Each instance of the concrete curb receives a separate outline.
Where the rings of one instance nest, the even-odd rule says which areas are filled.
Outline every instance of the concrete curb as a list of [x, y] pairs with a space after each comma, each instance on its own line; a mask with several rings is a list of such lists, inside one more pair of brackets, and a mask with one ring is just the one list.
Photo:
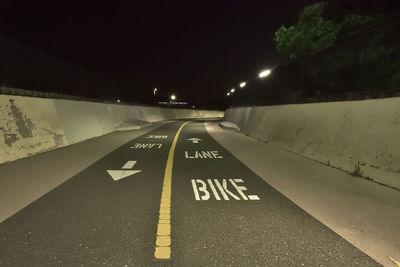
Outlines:
[[234, 123], [226, 121], [222, 121], [218, 123], [220, 127], [224, 129], [233, 131], [240, 132], [240, 129], [238, 125]]

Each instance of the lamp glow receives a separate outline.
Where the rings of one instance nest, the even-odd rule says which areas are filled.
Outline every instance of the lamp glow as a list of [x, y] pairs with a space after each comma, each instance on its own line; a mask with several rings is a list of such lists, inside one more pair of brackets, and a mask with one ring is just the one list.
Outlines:
[[266, 77], [266, 76], [270, 75], [271, 71], [272, 70], [266, 69], [268, 70], [263, 70], [263, 71], [259, 73], [259, 77], [262, 78]]
[[239, 88], [242, 88], [246, 86], [246, 82], [241, 82], [239, 86], [241, 87]]
[[233, 88], [229, 91], [232, 93], [236, 92], [235, 91], [235, 89]]
[[170, 96], [171, 101], [172, 100], [176, 100], [176, 96], [174, 94]]

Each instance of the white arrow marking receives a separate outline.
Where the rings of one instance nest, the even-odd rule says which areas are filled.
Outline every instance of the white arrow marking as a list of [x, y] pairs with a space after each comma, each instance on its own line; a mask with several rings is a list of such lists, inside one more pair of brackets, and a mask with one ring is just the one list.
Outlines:
[[127, 170], [125, 169], [132, 169], [137, 162], [138, 161], [129, 161], [121, 168], [125, 170], [107, 170], [107, 171], [114, 181], [116, 181], [127, 177], [137, 173], [141, 172], [141, 170]]
[[107, 170], [107, 171], [113, 179], [115, 181], [122, 179], [137, 173], [142, 171], [140, 170], [134, 170], [130, 171], [120, 170]]
[[191, 141], [194, 143], [199, 143], [200, 139], [201, 140], [203, 139], [195, 138], [191, 138], [186, 140]]
[[129, 161], [121, 168], [124, 169], [132, 169], [133, 167], [137, 162], [138, 161]]

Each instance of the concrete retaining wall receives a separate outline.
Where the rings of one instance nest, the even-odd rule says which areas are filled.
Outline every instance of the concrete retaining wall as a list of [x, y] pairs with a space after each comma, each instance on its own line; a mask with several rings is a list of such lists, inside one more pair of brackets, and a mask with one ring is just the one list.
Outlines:
[[118, 105], [79, 101], [40, 98], [4, 95], [0, 95], [0, 163], [8, 162], [49, 150], [82, 141], [91, 138], [107, 134], [121, 128], [121, 125], [131, 125], [137, 123], [153, 122], [163, 120], [185, 118], [216, 117], [222, 117], [224, 112], [183, 109], [174, 109], [151, 107]]
[[228, 109], [225, 113], [225, 120], [236, 123], [245, 134], [279, 147], [349, 172], [354, 172], [359, 165], [361, 176], [370, 178], [378, 182], [400, 189], [400, 98], [389, 98], [385, 99], [341, 102], [252, 107]]

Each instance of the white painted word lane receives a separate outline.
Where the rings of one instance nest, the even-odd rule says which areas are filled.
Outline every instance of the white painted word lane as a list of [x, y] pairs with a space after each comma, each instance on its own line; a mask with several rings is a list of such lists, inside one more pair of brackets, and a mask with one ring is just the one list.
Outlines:
[[131, 160], [129, 161], [127, 161], [121, 169], [122, 170], [107, 170], [108, 173], [112, 178], [115, 181], [122, 179], [137, 173], [141, 172], [141, 170], [131, 170], [137, 162], [138, 161]]
[[155, 148], [159, 149], [163, 146], [162, 145], [161, 143], [135, 143], [134, 145], [129, 148], [136, 149], [148, 149]]
[[191, 179], [191, 181], [195, 199], [198, 201], [202, 200], [203, 201], [209, 200], [213, 195], [216, 200], [232, 200], [230, 199], [239, 200], [261, 200], [257, 195], [246, 195], [245, 192], [248, 189], [243, 185], [244, 181], [241, 179]]
[[220, 155], [218, 151], [199, 151], [195, 150], [197, 151], [185, 151], [185, 158], [188, 159], [220, 159], [224, 157]]

